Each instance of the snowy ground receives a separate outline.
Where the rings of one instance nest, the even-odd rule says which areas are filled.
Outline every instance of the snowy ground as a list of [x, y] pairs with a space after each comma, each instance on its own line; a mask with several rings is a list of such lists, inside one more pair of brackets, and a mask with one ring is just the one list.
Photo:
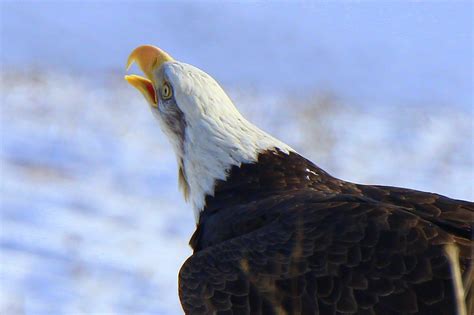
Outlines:
[[[106, 86], [92, 85], [83, 78], [67, 76], [60, 73], [28, 73], [11, 72], [1, 75], [1, 186], [1, 219], [0, 242], [1, 259], [0, 314], [179, 314], [180, 310], [177, 294], [177, 275], [180, 265], [190, 253], [187, 243], [194, 227], [192, 212], [182, 200], [177, 188], [175, 162], [170, 147], [160, 131], [141, 96], [123, 82], [112, 78]], [[473, 199], [472, 113], [442, 109], [433, 112], [415, 107], [400, 112], [382, 107], [378, 110], [351, 106], [329, 95], [316, 95], [298, 99], [281, 96], [250, 95], [231, 89], [231, 95], [243, 113], [258, 125], [280, 137], [333, 174], [346, 179], [360, 182], [407, 186], [441, 193], [458, 198]]]
[[179, 306], [176, 294], [176, 272], [184, 258], [190, 253], [186, 240], [193, 229], [192, 213], [186, 210], [177, 192], [173, 156], [169, 154], [166, 141], [159, 133], [141, 99], [123, 83], [109, 89], [101, 88], [91, 90], [84, 83], [73, 78], [51, 73], [35, 76], [32, 80], [11, 74], [2, 77], [2, 113], [1, 122], [2, 144], [1, 156], [2, 168], [1, 194], [2, 204], [1, 248], [2, 254], [2, 307], [29, 314], [116, 313], [175, 313]]

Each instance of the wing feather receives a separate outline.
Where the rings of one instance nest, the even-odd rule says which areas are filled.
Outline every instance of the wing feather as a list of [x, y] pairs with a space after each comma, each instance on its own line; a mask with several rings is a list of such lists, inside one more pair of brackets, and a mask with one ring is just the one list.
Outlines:
[[246, 209], [246, 218], [258, 217], [269, 208], [266, 203], [271, 203], [273, 211], [278, 211], [278, 215], [270, 222], [248, 233], [211, 246], [197, 252], [186, 261], [180, 272], [180, 296], [184, 310], [189, 314], [409, 314], [451, 314], [455, 313], [450, 268], [443, 249], [445, 244], [455, 244], [459, 247], [461, 268], [464, 273], [471, 262], [472, 240], [452, 235], [433, 223], [404, 208], [360, 198], [337, 196], [322, 198], [313, 194], [300, 194], [281, 201], [281, 208], [270, 200], [254, 203]]

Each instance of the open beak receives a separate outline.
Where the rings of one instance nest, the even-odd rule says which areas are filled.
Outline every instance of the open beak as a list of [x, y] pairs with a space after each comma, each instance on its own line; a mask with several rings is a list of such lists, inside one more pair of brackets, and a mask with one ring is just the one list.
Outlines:
[[168, 54], [155, 46], [147, 45], [143, 45], [134, 49], [128, 58], [126, 69], [128, 71], [132, 64], [136, 62], [147, 78], [136, 75], [126, 75], [125, 80], [140, 91], [151, 105], [157, 107], [157, 97], [155, 87], [154, 71], [158, 68], [165, 62], [174, 60]]

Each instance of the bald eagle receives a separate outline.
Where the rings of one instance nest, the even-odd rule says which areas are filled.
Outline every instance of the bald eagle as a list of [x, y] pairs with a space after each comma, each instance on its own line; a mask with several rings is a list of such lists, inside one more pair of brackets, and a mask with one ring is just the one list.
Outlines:
[[127, 68], [135, 61], [147, 77], [128, 75], [124, 78], [143, 94], [163, 131], [170, 140], [177, 158], [179, 181], [185, 197], [193, 205], [197, 227], [189, 243], [194, 251], [179, 271], [179, 297], [186, 314], [463, 314], [472, 310], [472, 279], [474, 203], [450, 198], [441, 195], [402, 188], [356, 184], [335, 178], [299, 154], [288, 145], [266, 133], [245, 119], [237, 110], [228, 96], [213, 78], [198, 68], [176, 60], [159, 48], [147, 45], [136, 48], [129, 57]]

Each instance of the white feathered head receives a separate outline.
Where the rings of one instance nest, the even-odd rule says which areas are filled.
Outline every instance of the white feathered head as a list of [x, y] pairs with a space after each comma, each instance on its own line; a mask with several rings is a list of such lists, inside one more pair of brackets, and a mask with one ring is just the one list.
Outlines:
[[142, 93], [149, 104], [154, 115], [158, 118], [161, 128], [171, 142], [177, 157], [179, 168], [179, 181], [186, 199], [190, 199], [194, 206], [197, 218], [200, 211], [204, 208], [206, 195], [213, 195], [215, 180], [225, 180], [229, 168], [233, 165], [256, 162], [258, 154], [263, 151], [277, 148], [284, 152], [291, 150], [288, 146], [267, 134], [246, 120], [237, 110], [230, 99], [221, 87], [210, 75], [191, 65], [176, 61], [165, 52], [155, 46], [145, 45], [135, 49], [128, 58], [127, 70], [135, 61], [147, 78], [136, 75], [128, 75], [124, 78]]

